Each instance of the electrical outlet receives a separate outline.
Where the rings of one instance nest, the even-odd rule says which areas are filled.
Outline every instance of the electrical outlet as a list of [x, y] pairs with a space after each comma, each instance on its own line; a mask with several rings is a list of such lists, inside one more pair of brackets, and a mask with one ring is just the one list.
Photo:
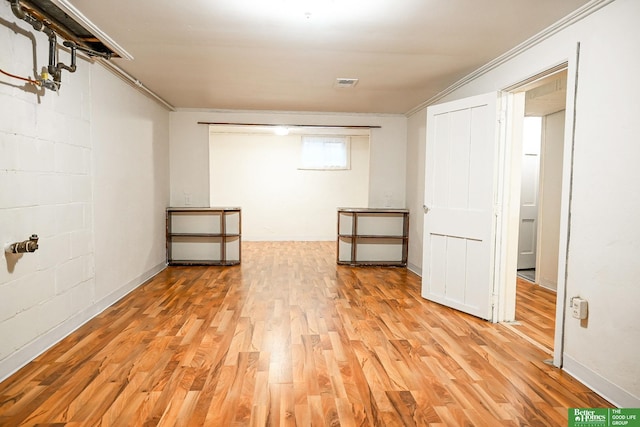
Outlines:
[[586, 319], [588, 315], [588, 305], [587, 300], [579, 297], [572, 297], [571, 300], [572, 317], [579, 319]]

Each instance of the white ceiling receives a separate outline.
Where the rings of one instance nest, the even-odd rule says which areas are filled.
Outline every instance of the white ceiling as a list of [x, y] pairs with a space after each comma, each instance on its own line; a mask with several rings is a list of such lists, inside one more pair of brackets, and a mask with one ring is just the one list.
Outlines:
[[[464, 76], [534, 35], [588, 2], [588, 0], [134, 0], [71, 0], [72, 4], [134, 57], [131, 61], [115, 58], [115, 63], [169, 103], [178, 108], [386, 113], [405, 113], [443, 90]], [[335, 78], [359, 78], [355, 88], [335, 88]]]

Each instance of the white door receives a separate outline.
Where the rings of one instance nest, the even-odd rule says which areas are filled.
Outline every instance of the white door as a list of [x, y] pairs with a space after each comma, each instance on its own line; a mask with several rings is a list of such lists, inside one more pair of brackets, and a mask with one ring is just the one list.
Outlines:
[[522, 142], [523, 146], [520, 217], [519, 224], [517, 269], [534, 269], [536, 265], [538, 229], [538, 216], [539, 182], [542, 117], [525, 117], [523, 124], [523, 135]]
[[497, 146], [498, 142], [497, 94], [493, 93], [433, 106], [427, 109], [427, 133], [425, 175], [425, 203], [422, 296], [427, 299], [485, 319], [492, 319], [492, 306], [495, 234], [495, 216], [494, 211]]

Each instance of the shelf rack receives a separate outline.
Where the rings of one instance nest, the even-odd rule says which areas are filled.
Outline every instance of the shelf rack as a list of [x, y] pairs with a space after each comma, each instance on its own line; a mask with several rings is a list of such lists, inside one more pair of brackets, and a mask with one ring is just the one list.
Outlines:
[[409, 209], [381, 208], [338, 208], [337, 264], [359, 266], [367, 265], [378, 266], [393, 266], [406, 267], [408, 254]]
[[236, 265], [241, 263], [241, 209], [237, 207], [168, 207], [166, 211], [166, 248], [168, 265]]

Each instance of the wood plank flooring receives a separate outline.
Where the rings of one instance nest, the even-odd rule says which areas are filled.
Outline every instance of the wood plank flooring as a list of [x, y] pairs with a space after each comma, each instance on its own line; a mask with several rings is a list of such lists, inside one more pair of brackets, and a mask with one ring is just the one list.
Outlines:
[[553, 353], [555, 326], [556, 298], [556, 293], [519, 277], [517, 278], [516, 309], [516, 323], [511, 326], [521, 333], [533, 340], [545, 348], [550, 355]]
[[500, 324], [489, 323], [421, 299], [419, 277], [403, 269], [335, 266], [335, 242], [243, 242], [243, 265], [230, 267], [170, 267], [0, 384], [0, 425], [113, 426], [403, 426], [566, 426], [568, 407], [609, 407], [609, 403], [563, 372], [542, 362], [548, 355]]

